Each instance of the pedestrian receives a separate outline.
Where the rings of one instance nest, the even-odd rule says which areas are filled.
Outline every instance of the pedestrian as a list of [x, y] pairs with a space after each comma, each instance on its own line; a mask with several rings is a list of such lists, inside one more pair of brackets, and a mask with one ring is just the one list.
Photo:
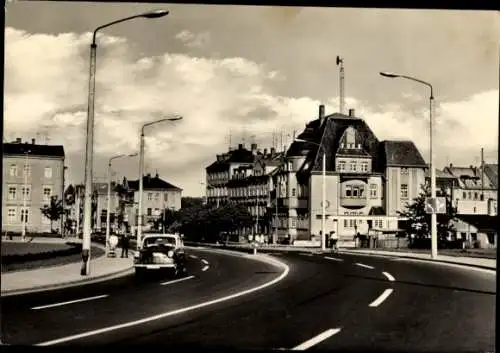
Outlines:
[[125, 258], [124, 257], [128, 258], [129, 240], [129, 238], [126, 231], [124, 231], [122, 237], [122, 247], [121, 258]]
[[337, 244], [338, 240], [338, 236], [335, 231], [331, 231], [330, 234], [330, 246], [333, 252], [334, 251], [338, 251], [338, 247]]

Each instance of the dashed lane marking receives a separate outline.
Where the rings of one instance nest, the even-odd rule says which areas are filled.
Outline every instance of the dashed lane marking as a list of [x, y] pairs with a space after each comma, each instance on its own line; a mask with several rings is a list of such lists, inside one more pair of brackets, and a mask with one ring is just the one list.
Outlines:
[[203, 271], [207, 271], [209, 268], [209, 266], [207, 265], [203, 267], [202, 270]]
[[357, 266], [369, 269], [374, 269], [374, 267], [372, 266], [367, 265], [360, 263], [355, 263]]
[[396, 280], [395, 279], [390, 273], [386, 272], [382, 272], [387, 279], [392, 282]]
[[340, 258], [337, 258], [325, 256], [324, 258], [330, 260], [341, 262], [345, 261], [344, 260]]
[[103, 298], [110, 296], [106, 294], [107, 295], [102, 295], [85, 298], [69, 301], [57, 303], [46, 305], [34, 307], [31, 308], [31, 310], [39, 310], [49, 308], [62, 306], [71, 304], [76, 303], [83, 302], [100, 299]]
[[200, 261], [206, 265], [210, 264], [209, 263], [207, 260], [203, 259]]
[[234, 299], [263, 289], [271, 286], [281, 281], [287, 277], [290, 270], [289, 266], [275, 259], [274, 262], [279, 263], [279, 266], [285, 270], [279, 276], [270, 281], [255, 287], [220, 298], [190, 306], [152, 316], [146, 317], [142, 319], [128, 322], [99, 329], [85, 332], [48, 341], [42, 342], [35, 345], [39, 346], [48, 346], [92, 336], [101, 334], [125, 328], [139, 325], [187, 312], [203, 308], [215, 304]]
[[341, 330], [340, 328], [336, 328], [334, 329], [329, 329], [310, 339], [293, 348], [292, 350], [306, 350], [318, 344], [332, 336], [340, 332]]
[[370, 302], [369, 307], [377, 307], [381, 305], [393, 292], [395, 290], [391, 289], [386, 289], [380, 296], [371, 303]]
[[195, 276], [191, 276], [193, 275], [186, 277], [178, 279], [165, 282], [159, 284], [162, 285], [167, 285], [184, 281], [194, 278], [195, 278]]

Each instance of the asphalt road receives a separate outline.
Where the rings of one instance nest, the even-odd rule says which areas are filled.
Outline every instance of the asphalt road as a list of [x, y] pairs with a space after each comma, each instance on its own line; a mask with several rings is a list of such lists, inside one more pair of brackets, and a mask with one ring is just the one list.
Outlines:
[[[167, 279], [154, 278], [138, 282], [131, 276], [103, 283], [36, 294], [2, 298], [2, 341], [12, 344], [31, 344], [45, 342], [87, 332], [83, 337], [75, 337], [59, 344], [66, 345], [110, 344], [137, 345], [153, 344], [171, 348], [306, 349], [316, 349], [347, 352], [352, 351], [396, 351], [483, 352], [494, 351], [496, 283], [495, 273], [413, 261], [350, 255], [334, 255], [329, 259], [322, 255], [294, 254], [277, 254], [276, 258], [289, 266], [288, 276], [283, 277], [283, 270], [270, 264], [202, 250], [189, 250], [187, 254], [196, 255], [188, 261], [189, 279], [162, 285]], [[276, 279], [280, 276], [284, 278], [270, 287], [232, 299], [177, 313], [173, 311], [244, 291]], [[46, 305], [93, 297], [98, 297], [92, 300], [51, 307]]]

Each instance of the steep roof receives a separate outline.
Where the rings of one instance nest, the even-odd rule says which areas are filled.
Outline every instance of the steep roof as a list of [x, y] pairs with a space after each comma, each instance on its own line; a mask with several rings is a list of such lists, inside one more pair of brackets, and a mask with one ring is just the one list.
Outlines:
[[[143, 190], [175, 190], [182, 191], [182, 189], [178, 187], [173, 185], [166, 181], [162, 179], [157, 175], [154, 177], [149, 176], [151, 175], [147, 175], [143, 177]], [[130, 190], [139, 191], [139, 180], [127, 180], [128, 186]]]
[[17, 155], [21, 156], [28, 152], [29, 155], [43, 157], [65, 157], [64, 147], [61, 145], [43, 145], [28, 143], [3, 143], [3, 155]]
[[241, 145], [236, 149], [232, 150], [222, 155], [219, 155], [217, 160], [210, 164], [206, 169], [207, 172], [214, 172], [227, 170], [230, 164], [246, 163], [250, 164], [254, 162], [255, 155], [249, 150], [245, 148]]
[[495, 189], [498, 189], [498, 164], [484, 164], [484, 173], [487, 177]]
[[[435, 169], [436, 173], [436, 178], [439, 179], [457, 179], [457, 177], [447, 171], [446, 168], [443, 170]], [[426, 178], [430, 178], [430, 171], [428, 167], [425, 171], [425, 176]]]
[[381, 142], [382, 155], [385, 160], [384, 163], [387, 167], [395, 166], [420, 167], [426, 167], [425, 161], [415, 145], [412, 141], [395, 141], [387, 140]]
[[[340, 141], [346, 130], [351, 126], [356, 130], [360, 140], [363, 152], [360, 153], [364, 156], [371, 156], [373, 163], [373, 170], [376, 172], [383, 172], [383, 166], [378, 152], [379, 148], [379, 142], [375, 135], [363, 119], [338, 113], [334, 113], [324, 118], [323, 123], [318, 119], [312, 121], [307, 124], [305, 129], [297, 138], [308, 142], [294, 141], [287, 152], [287, 156], [304, 156], [307, 158], [298, 174], [321, 170], [321, 150], [318, 144], [325, 146], [326, 156], [326, 171], [335, 171], [335, 156], [340, 146]], [[343, 152], [348, 152], [345, 148]]]

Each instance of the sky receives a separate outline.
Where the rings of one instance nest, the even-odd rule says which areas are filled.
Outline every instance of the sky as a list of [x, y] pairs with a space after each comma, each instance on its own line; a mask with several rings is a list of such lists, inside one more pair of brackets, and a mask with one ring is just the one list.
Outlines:
[[[63, 144], [66, 151], [69, 183], [82, 183], [83, 177], [91, 32], [98, 26], [120, 18], [160, 8], [171, 11], [162, 19], [138, 19], [101, 30], [97, 38], [97, 54], [94, 176], [100, 180], [106, 178], [108, 158], [120, 154], [131, 154], [138, 151], [140, 126], [145, 123], [178, 114], [184, 117], [182, 121], [158, 124], [146, 129], [145, 169], [182, 188], [184, 197], [202, 195], [205, 168], [231, 145], [257, 143], [261, 149], [290, 144], [294, 133], [300, 133], [307, 122], [316, 118], [319, 104], [326, 104], [326, 114], [337, 112], [339, 107], [339, 71], [335, 61], [337, 54], [343, 58], [345, 69], [346, 109], [353, 108], [368, 124], [380, 140], [413, 140], [425, 159], [429, 160], [428, 88], [410, 81], [380, 77], [379, 71], [390, 71], [415, 77], [432, 83], [436, 102], [435, 137], [436, 162], [439, 169], [450, 163], [466, 166], [479, 164], [481, 147], [487, 163], [498, 163], [499, 56], [500, 14], [492, 11], [474, 11], [308, 8], [211, 5], [37, 2], [11, 2], [6, 5], [4, 111], [4, 140], [11, 141], [17, 137], [55, 144]], [[124, 157], [113, 162], [113, 179], [138, 178], [138, 157]]]

